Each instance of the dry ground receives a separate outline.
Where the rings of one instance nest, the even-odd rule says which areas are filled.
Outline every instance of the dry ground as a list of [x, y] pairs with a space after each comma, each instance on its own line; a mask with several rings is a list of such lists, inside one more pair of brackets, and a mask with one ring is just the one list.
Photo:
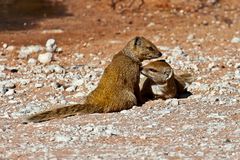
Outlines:
[[[9, 12], [3, 9], [0, 16], [0, 42], [3, 46], [0, 50], [0, 86], [4, 84], [9, 92], [0, 91], [0, 143], [0, 159], [240, 159], [240, 43], [231, 42], [234, 37], [240, 37], [240, 8], [238, 0], [222, 0], [218, 1], [182, 0], [173, 1], [163, 0], [148, 0], [139, 8], [141, 1], [135, 0], [131, 6], [128, 0], [118, 1], [113, 5], [110, 0], [91, 0], [87, 1], [67, 0], [50, 1], [38, 0], [39, 4], [30, 6], [23, 5], [19, 7], [6, 5], [1, 6], [9, 7]], [[188, 87], [192, 95], [184, 99], [156, 100], [147, 103], [142, 106], [118, 113], [98, 114], [71, 117], [61, 120], [55, 120], [38, 124], [20, 124], [23, 117], [55, 105], [62, 105], [74, 102], [82, 102], [84, 96], [96, 86], [105, 66], [110, 62], [112, 56], [122, 48], [126, 42], [136, 35], [144, 36], [154, 42], [164, 54], [164, 58], [176, 69], [186, 70], [194, 74], [196, 81]], [[62, 48], [63, 52], [54, 54], [54, 61], [47, 65], [42, 65], [38, 63], [33, 65], [28, 63], [29, 58], [37, 59], [38, 53], [33, 53], [28, 58], [18, 59], [18, 52], [22, 46], [39, 45], [44, 46], [48, 38], [53, 38], [57, 41], [57, 45]], [[49, 71], [52, 64], [61, 66], [62, 71]], [[66, 90], [76, 81], [82, 84], [71, 90]], [[6, 48], [5, 44], [12, 47]]]

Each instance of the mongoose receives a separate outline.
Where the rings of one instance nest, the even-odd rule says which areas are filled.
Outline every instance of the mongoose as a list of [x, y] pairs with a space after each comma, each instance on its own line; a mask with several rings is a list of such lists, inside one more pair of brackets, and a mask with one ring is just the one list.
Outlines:
[[51, 110], [36, 114], [27, 118], [27, 122], [40, 122], [58, 118], [61, 118], [78, 114], [102, 113], [111, 112], [117, 112], [122, 110], [129, 109], [135, 105], [141, 104], [141, 98], [139, 84], [141, 62], [144, 60], [156, 58], [161, 56], [161, 53], [153, 43], [143, 37], [135, 37], [134, 39], [130, 40], [122, 50], [113, 57], [112, 61], [106, 68], [104, 72], [96, 89], [91, 92], [86, 98], [85, 104], [79, 104], [67, 106], [60, 108], [56, 108]]
[[140, 85], [141, 91], [141, 95], [145, 103], [147, 100], [159, 98], [166, 100], [165, 99], [177, 97], [181, 94], [186, 91], [186, 85], [192, 83], [193, 79], [192, 75], [188, 73], [178, 75], [174, 74], [174, 70], [172, 68], [168, 63], [163, 60], [159, 60], [148, 63], [147, 65], [143, 66], [141, 73], [147, 77], [142, 79], [141, 80]]

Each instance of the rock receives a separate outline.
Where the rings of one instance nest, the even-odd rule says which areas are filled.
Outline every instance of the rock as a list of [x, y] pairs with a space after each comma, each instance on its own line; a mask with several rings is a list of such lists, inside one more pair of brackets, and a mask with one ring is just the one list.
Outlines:
[[232, 37], [231, 43], [240, 43], [240, 37], [234, 37], [233, 39]]
[[37, 83], [36, 85], [35, 83], [35, 88], [42, 88], [43, 86], [43, 84], [41, 83]]
[[15, 84], [9, 81], [10, 82], [5, 83], [5, 87], [9, 89], [15, 88], [16, 87]]
[[28, 64], [32, 65], [36, 65], [37, 61], [36, 59], [32, 58], [31, 57], [28, 61]]
[[166, 105], [174, 106], [178, 106], [179, 104], [179, 103], [178, 99], [174, 99], [176, 98], [172, 99], [167, 99], [165, 102]]
[[5, 94], [8, 90], [4, 85], [0, 85], [0, 94]]
[[187, 41], [193, 41], [195, 39], [195, 35], [193, 34], [189, 34], [187, 38]]
[[3, 44], [3, 49], [6, 49], [8, 46], [8, 44], [6, 43]]
[[84, 54], [80, 53], [76, 53], [73, 55], [75, 55], [77, 59], [83, 59], [84, 58]]
[[76, 86], [80, 86], [84, 84], [84, 79], [76, 79], [72, 81], [72, 85]]
[[34, 53], [37, 53], [43, 50], [43, 47], [39, 45], [32, 45], [25, 47], [26, 46], [21, 47], [19, 53], [18, 58], [22, 58], [20, 59], [27, 58], [30, 54]]
[[240, 63], [236, 63], [234, 66], [235, 68], [240, 69]]
[[53, 55], [52, 53], [48, 52], [47, 52], [43, 54], [39, 54], [38, 59], [39, 62], [43, 64], [47, 64], [47, 63], [51, 62]]
[[59, 65], [55, 64], [54, 65], [50, 65], [48, 66], [44, 69], [45, 73], [53, 73], [53, 72], [61, 74], [61, 73], [65, 73], [65, 69]]
[[240, 79], [240, 70], [236, 70], [235, 73], [235, 77], [236, 79]]
[[72, 92], [76, 91], [77, 86], [76, 88], [76, 86], [71, 86], [66, 89], [67, 92]]
[[187, 56], [187, 54], [183, 51], [181, 47], [178, 46], [176, 47], [172, 50], [172, 54], [175, 56], [180, 56], [178, 55], [183, 56]]
[[55, 39], [48, 39], [45, 46], [46, 46], [46, 50], [47, 52], [51, 52], [51, 53], [55, 51], [56, 51], [57, 47], [57, 45]]
[[8, 89], [8, 90], [5, 94], [6, 96], [10, 96], [14, 94], [15, 92], [15, 90], [13, 89]]

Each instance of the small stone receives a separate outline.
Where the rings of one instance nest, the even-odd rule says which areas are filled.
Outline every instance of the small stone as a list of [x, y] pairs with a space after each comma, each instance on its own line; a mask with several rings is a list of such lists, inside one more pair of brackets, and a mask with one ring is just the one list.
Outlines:
[[77, 86], [76, 88], [76, 86], [71, 86], [66, 89], [67, 92], [72, 92], [76, 91]]
[[35, 88], [42, 88], [43, 86], [43, 84], [41, 83], [37, 83], [36, 85], [35, 83]]
[[187, 38], [187, 41], [193, 41], [195, 39], [195, 35], [193, 34], [189, 34]]
[[178, 56], [179, 55], [183, 56], [187, 56], [187, 54], [183, 51], [181, 47], [178, 46], [176, 47], [172, 50], [172, 54]]
[[0, 94], [5, 94], [8, 90], [4, 85], [0, 85]]
[[14, 46], [13, 46], [7, 46], [6, 51], [11, 52], [16, 49], [15, 48]]
[[176, 98], [172, 99], [167, 99], [165, 102], [166, 105], [174, 106], [178, 106], [179, 104], [179, 103], [178, 99], [174, 99]]
[[55, 39], [48, 39], [45, 46], [46, 46], [46, 50], [47, 52], [51, 52], [51, 53], [55, 51], [56, 51], [57, 47]]
[[235, 73], [235, 77], [236, 79], [240, 79], [240, 70], [236, 70]]
[[14, 94], [15, 92], [15, 90], [13, 89], [8, 89], [8, 90], [5, 94], [6, 96], [10, 96]]
[[151, 22], [146, 26], [149, 27], [155, 26], [155, 23], [154, 22]]
[[47, 53], [41, 54], [39, 54], [38, 59], [39, 62], [43, 64], [47, 64], [47, 63], [51, 62], [53, 55], [52, 53], [48, 52]]
[[240, 37], [234, 37], [233, 39], [232, 37], [231, 43], [240, 43]]
[[10, 82], [6, 82], [8, 83], [5, 83], [5, 87], [11, 89], [16, 87], [14, 83]]
[[32, 58], [31, 57], [28, 61], [28, 64], [32, 65], [36, 65], [37, 61], [36, 59]]
[[76, 79], [72, 81], [72, 85], [75, 86], [82, 86], [84, 83], [85, 82], [84, 79]]
[[20, 59], [27, 58], [30, 54], [34, 53], [37, 53], [43, 50], [43, 47], [39, 45], [33, 45], [29, 46], [25, 47], [26, 46], [21, 47], [19, 53], [18, 58], [22, 58]]
[[240, 63], [236, 63], [234, 66], [236, 69], [240, 69]]
[[59, 48], [56, 49], [57, 54], [58, 53], [62, 53], [63, 51], [63, 49], [59, 47]]
[[74, 54], [77, 58], [78, 59], [83, 59], [84, 58], [84, 54], [80, 53], [76, 53]]
[[8, 46], [8, 44], [6, 43], [3, 44], [3, 49], [6, 49]]

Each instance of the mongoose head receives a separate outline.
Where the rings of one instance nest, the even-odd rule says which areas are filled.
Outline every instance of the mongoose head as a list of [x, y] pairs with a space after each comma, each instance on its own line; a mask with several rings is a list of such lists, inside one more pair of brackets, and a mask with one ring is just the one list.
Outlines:
[[126, 54], [132, 58], [138, 61], [142, 62], [143, 60], [147, 60], [160, 57], [162, 54], [157, 48], [154, 44], [145, 38], [143, 37], [138, 37], [138, 36], [136, 37], [130, 41], [128, 43], [123, 50], [125, 54]]
[[165, 84], [170, 78], [174, 76], [173, 70], [169, 64], [163, 60], [158, 60], [148, 63], [147, 65], [143, 66], [141, 73], [152, 80], [156, 83], [161, 84]]

